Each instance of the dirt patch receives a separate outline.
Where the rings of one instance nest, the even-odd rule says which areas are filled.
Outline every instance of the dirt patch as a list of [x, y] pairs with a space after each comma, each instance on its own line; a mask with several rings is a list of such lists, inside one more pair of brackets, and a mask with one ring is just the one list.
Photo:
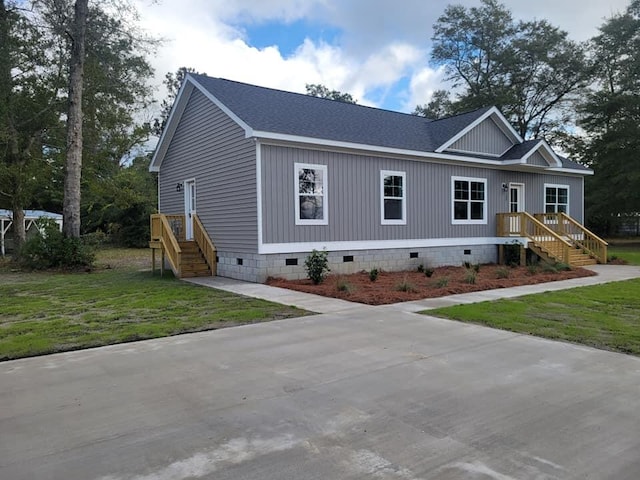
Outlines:
[[522, 267], [508, 267], [493, 265], [482, 265], [477, 272], [463, 267], [442, 267], [434, 269], [432, 276], [428, 277], [422, 272], [380, 272], [376, 281], [371, 282], [368, 272], [345, 275], [330, 275], [321, 285], [313, 285], [309, 279], [291, 281], [278, 278], [268, 279], [267, 284], [288, 289], [372, 305], [380, 305], [487, 290], [534, 284], [591, 276], [596, 275], [591, 270], [576, 268], [566, 271], [546, 271], [542, 268]]

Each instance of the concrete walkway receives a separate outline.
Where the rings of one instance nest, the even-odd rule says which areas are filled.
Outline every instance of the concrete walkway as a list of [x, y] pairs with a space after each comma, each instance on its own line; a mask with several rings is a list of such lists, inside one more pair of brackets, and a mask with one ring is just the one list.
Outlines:
[[508, 288], [476, 292], [394, 304], [377, 307], [373, 307], [357, 303], [261, 284], [247, 282], [220, 277], [208, 277], [189, 279], [184, 280], [188, 282], [252, 297], [259, 298], [319, 313], [335, 313], [348, 311], [353, 309], [382, 308], [390, 308], [408, 312], [415, 312], [454, 305], [480, 302], [572, 288], [640, 278], [640, 267], [636, 266], [612, 265], [595, 265], [588, 268], [596, 272], [596, 276]]

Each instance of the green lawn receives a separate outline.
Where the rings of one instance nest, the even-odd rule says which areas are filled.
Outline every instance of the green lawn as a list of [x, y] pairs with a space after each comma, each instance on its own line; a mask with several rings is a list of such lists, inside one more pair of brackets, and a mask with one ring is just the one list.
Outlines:
[[640, 279], [634, 280], [519, 297], [514, 299], [463, 305], [420, 312], [422, 313], [522, 333], [588, 345], [598, 348], [640, 355]]
[[617, 240], [609, 240], [608, 257], [612, 258], [616, 257], [625, 260], [631, 265], [640, 265], [640, 243], [616, 241]]
[[[4, 360], [151, 338], [304, 315], [309, 313], [299, 309], [190, 284], [176, 280], [169, 274], [162, 278], [158, 275], [152, 276], [150, 271], [139, 271], [140, 266], [150, 267], [150, 254], [146, 251], [133, 251], [139, 258], [122, 250], [113, 250], [98, 256], [98, 264], [113, 267], [108, 269], [99, 269], [91, 273], [28, 273], [12, 272], [6, 265], [0, 272], [0, 360]], [[144, 254], [144, 262], [139, 257]]]

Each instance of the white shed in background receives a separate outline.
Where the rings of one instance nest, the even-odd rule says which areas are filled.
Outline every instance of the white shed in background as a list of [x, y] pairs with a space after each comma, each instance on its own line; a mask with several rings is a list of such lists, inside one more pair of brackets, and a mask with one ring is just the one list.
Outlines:
[[[56, 222], [62, 231], [63, 215], [50, 212], [37, 210], [25, 210], [25, 215], [24, 219], [25, 227], [25, 231], [29, 232], [30, 229], [37, 228], [36, 222], [41, 218], [45, 218], [50, 219]], [[12, 211], [3, 209], [0, 209], [0, 252], [2, 256], [5, 256], [6, 250], [5, 242], [10, 228], [13, 224], [13, 218]]]

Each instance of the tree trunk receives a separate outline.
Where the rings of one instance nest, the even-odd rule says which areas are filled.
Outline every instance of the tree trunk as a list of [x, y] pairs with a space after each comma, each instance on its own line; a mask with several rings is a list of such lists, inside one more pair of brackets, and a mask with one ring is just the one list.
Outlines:
[[14, 257], [18, 258], [20, 251], [26, 240], [25, 219], [25, 213], [23, 209], [19, 206], [14, 205], [12, 210], [13, 232], [13, 243]]
[[70, 64], [69, 95], [69, 100], [67, 124], [67, 148], [64, 190], [63, 213], [63, 229], [65, 236], [79, 238], [80, 234], [80, 199], [82, 156], [82, 99], [86, 32], [88, 9], [88, 0], [76, 0], [73, 29], [71, 33], [72, 41], [72, 48]]

